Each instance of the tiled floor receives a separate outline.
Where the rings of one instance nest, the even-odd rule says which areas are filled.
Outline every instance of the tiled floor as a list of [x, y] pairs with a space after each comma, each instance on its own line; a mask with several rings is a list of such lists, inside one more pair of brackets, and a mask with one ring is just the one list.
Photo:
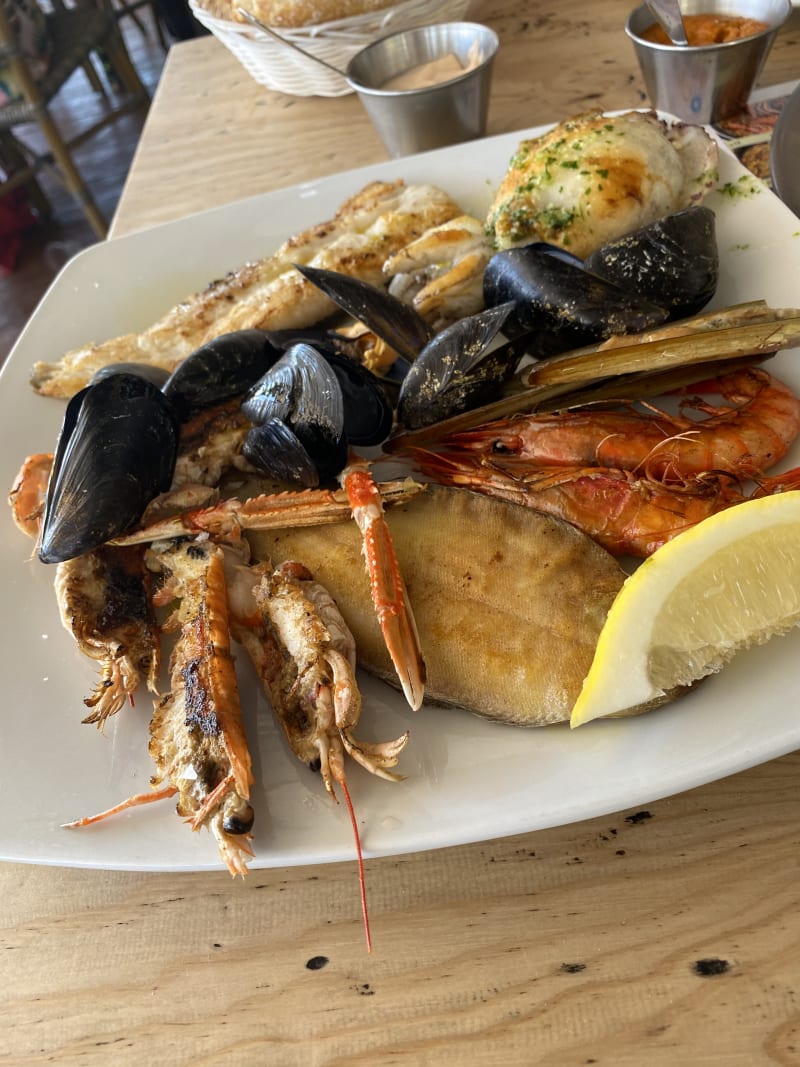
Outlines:
[[[53, 176], [44, 173], [41, 183], [53, 205], [53, 216], [48, 222], [41, 222], [25, 232], [22, 246], [13, 272], [7, 276], [0, 275], [0, 363], [7, 356], [27, 320], [58, 271], [68, 259], [97, 239], [71, 195]], [[146, 115], [143, 110], [112, 123], [75, 152], [76, 161], [104, 216], [110, 220], [115, 210]], [[159, 42], [148, 13], [141, 12], [145, 33], [129, 17], [123, 20], [122, 27], [131, 57], [151, 95], [157, 84], [165, 59], [165, 53]], [[62, 130], [78, 117], [80, 126], [86, 125], [88, 116], [101, 106], [83, 72], [79, 70], [61, 91], [53, 108]], [[40, 144], [38, 128], [30, 126], [17, 131], [19, 137], [34, 145]]]

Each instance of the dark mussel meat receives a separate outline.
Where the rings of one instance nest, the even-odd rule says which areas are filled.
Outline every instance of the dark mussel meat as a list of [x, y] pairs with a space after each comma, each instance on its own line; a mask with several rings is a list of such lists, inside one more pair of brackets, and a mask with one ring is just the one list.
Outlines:
[[433, 330], [414, 307], [402, 301], [385, 290], [337, 272], [297, 264], [298, 271], [309, 281], [323, 292], [343, 310], [362, 323], [378, 337], [407, 360], [412, 361], [433, 336]]
[[718, 283], [719, 263], [714, 211], [703, 205], [694, 205], [686, 209], [655, 221], [649, 225], [604, 245], [585, 260], [586, 269], [669, 310], [671, 319], [697, 314], [712, 299]]
[[500, 334], [514, 309], [514, 303], [507, 303], [464, 318], [438, 333], [422, 351], [410, 368], [401, 387], [397, 410], [398, 424], [407, 429], [418, 429], [494, 399], [513, 372], [519, 359], [519, 347]]
[[155, 385], [138, 375], [116, 373], [84, 388], [68, 402], [55, 454], [53, 468], [47, 493], [38, 554], [43, 563], [57, 563], [74, 558], [127, 531], [140, 518], [149, 501], [170, 487], [175, 465], [179, 434], [178, 422], [171, 403]]
[[[276, 431], [272, 423], [279, 423], [292, 433], [292, 447], [304, 449], [316, 475], [310, 483], [306, 475], [292, 479], [308, 488], [335, 477], [347, 462], [348, 443], [344, 431], [344, 406], [341, 386], [330, 364], [311, 346], [301, 344], [289, 349], [251, 389], [243, 400], [242, 410], [255, 425], [246, 438], [243, 449], [246, 458], [261, 470], [282, 480], [287, 480], [279, 471], [285, 469], [286, 457], [276, 453], [287, 446], [287, 436]], [[292, 459], [292, 467], [300, 469], [297, 459]]]
[[182, 361], [169, 377], [162, 389], [169, 398], [183, 422], [193, 413], [225, 401], [242, 394], [257, 382], [282, 355], [282, 349], [272, 343], [267, 332], [259, 329], [244, 329], [223, 334], [201, 346]]
[[577, 261], [548, 245], [535, 243], [495, 253], [487, 265], [484, 276], [484, 297], [487, 308], [512, 301], [515, 308], [505, 327], [510, 336], [525, 336], [527, 353], [539, 359], [600, 341], [614, 335], [638, 332], [660, 324], [668, 318], [667, 310], [590, 273]]

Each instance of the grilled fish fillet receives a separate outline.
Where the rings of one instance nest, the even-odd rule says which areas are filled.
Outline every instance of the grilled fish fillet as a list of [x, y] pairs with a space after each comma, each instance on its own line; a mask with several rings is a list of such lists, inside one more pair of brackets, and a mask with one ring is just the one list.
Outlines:
[[139, 362], [171, 370], [199, 346], [222, 334], [245, 328], [281, 329], [312, 326], [334, 311], [333, 303], [294, 269], [293, 264], [304, 264], [337, 271], [380, 286], [384, 281], [382, 269], [387, 257], [436, 225], [461, 214], [461, 208], [445, 193], [433, 185], [407, 185], [401, 182], [372, 182], [342, 204], [333, 219], [316, 225], [286, 241], [274, 254], [234, 270], [168, 311], [163, 317], [139, 334], [132, 333], [72, 350], [56, 363], [36, 362], [31, 373], [31, 385], [41, 395], [68, 397], [87, 384], [94, 372], [107, 364], [124, 361]]
[[389, 292], [413, 304], [422, 316], [438, 328], [479, 311], [484, 307], [483, 290], [484, 269], [495, 249], [483, 222], [471, 216], [460, 216], [435, 227], [388, 258], [384, 266], [384, 274], [391, 278]]

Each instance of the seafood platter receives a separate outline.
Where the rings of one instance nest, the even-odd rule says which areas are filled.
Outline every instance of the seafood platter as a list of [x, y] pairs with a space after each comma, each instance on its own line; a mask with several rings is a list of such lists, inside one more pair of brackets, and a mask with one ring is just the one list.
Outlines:
[[[605, 614], [627, 571], [672, 533], [634, 525], [608, 538], [601, 495], [561, 511], [517, 502], [519, 485], [571, 490], [615, 431], [602, 429], [609, 401], [643, 399], [648, 427], [658, 399], [659, 434], [680, 439], [684, 408], [661, 409], [664, 388], [689, 388], [704, 376], [664, 378], [661, 389], [620, 396], [640, 374], [597, 370], [636, 347], [608, 337], [674, 338], [674, 322], [692, 321], [698, 351], [732, 322], [751, 342], [703, 358], [726, 378], [722, 396], [692, 403], [711, 419], [745, 420], [756, 406], [770, 403], [770, 441], [720, 482], [716, 452], [705, 462], [703, 500], [745, 498], [747, 479], [764, 476], [787, 489], [800, 462], [800, 372], [797, 334], [800, 221], [706, 132], [646, 112], [593, 118], [604, 138], [621, 123], [646, 154], [650, 219], [624, 215], [598, 223], [580, 165], [565, 160], [559, 195], [536, 219], [547, 273], [623, 256], [617, 239], [657, 223], [658, 259], [671, 247], [701, 275], [698, 291], [666, 308], [663, 286], [640, 301], [614, 282], [622, 325], [589, 337], [580, 326], [553, 350], [523, 321], [516, 292], [528, 218], [518, 192], [542, 181], [527, 170], [548, 128], [521, 131], [361, 169], [249, 199], [90, 248], [66, 265], [32, 317], [0, 375], [0, 457], [19, 530], [9, 515], [0, 548], [4, 622], [0, 859], [141, 871], [231, 869], [353, 860], [355, 824], [364, 856], [383, 856], [511, 835], [640, 806], [800, 747], [798, 631], [738, 655], [724, 670], [654, 711], [569, 730], [569, 712]], [[373, 437], [316, 420], [305, 438], [288, 414], [256, 414], [256, 402], [287, 403], [296, 381], [334, 381], [320, 403], [327, 416], [353, 370], [319, 370], [320, 323], [345, 319], [335, 344], [360, 358], [389, 400], [388, 421]], [[232, 396], [215, 395], [246, 457], [205, 482], [184, 454], [190, 425], [200, 424], [206, 464], [211, 421], [192, 407], [192, 357], [230, 344], [264, 348], [264, 329], [281, 351]], [[92, 569], [105, 554], [144, 563], [162, 631], [172, 644], [158, 665], [146, 647], [131, 654], [134, 678], [87, 648], [98, 638], [85, 617], [106, 615], [126, 581]], [[587, 402], [579, 388], [601, 388], [611, 376], [615, 390], [593, 393], [589, 419], [602, 427], [590, 458], [548, 459], [521, 474], [517, 414], [537, 410], [544, 422]], [[281, 630], [300, 588], [317, 611], [313, 696], [297, 697], [299, 662], [308, 654], [311, 608], [300, 611], [298, 650]], [[500, 372], [462, 374], [456, 402], [441, 386], [454, 347], [451, 338]], [[258, 467], [288, 425], [305, 458]], [[633, 466], [662, 481], [671, 479], [651, 442]], [[145, 462], [148, 487], [120, 490], [119, 470]], [[75, 829], [63, 827], [147, 794], [160, 797]], [[339, 619], [310, 577], [321, 580], [347, 620], [338, 641]], [[107, 375], [105, 365], [148, 363], [153, 377], [129, 370]], [[385, 564], [394, 551], [407, 587], [393, 585]], [[305, 462], [324, 436], [327, 469]], [[614, 183], [614, 166], [597, 165], [593, 184]], [[301, 491], [316, 516], [298, 530]], [[367, 408], [365, 377], [356, 376], [357, 408]], [[366, 266], [360, 277], [346, 276], [356, 250]], [[598, 522], [576, 531], [576, 512], [587, 510]], [[764, 359], [755, 369], [740, 358], [755, 349]], [[297, 486], [275, 503], [276, 481]], [[252, 313], [261, 304], [278, 308], [275, 319]], [[671, 155], [679, 143], [686, 166], [677, 172]], [[379, 630], [369, 592], [378, 588]], [[218, 683], [219, 705], [202, 703]], [[423, 357], [437, 353], [433, 379]]]

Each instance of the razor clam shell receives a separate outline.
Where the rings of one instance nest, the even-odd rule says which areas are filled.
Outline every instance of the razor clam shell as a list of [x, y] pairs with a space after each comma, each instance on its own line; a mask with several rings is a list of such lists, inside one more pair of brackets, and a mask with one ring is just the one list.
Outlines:
[[[413, 501], [390, 508], [386, 514], [416, 620], [427, 668], [426, 701], [463, 708], [491, 720], [534, 727], [567, 720], [591, 662], [597, 640], [608, 610], [626, 575], [611, 555], [568, 524], [529, 509], [464, 491], [430, 486]], [[360, 667], [396, 686], [396, 678], [376, 621], [363, 562], [360, 536], [353, 522], [322, 527], [248, 534], [256, 556], [278, 562], [300, 559], [333, 596], [356, 639]]]

